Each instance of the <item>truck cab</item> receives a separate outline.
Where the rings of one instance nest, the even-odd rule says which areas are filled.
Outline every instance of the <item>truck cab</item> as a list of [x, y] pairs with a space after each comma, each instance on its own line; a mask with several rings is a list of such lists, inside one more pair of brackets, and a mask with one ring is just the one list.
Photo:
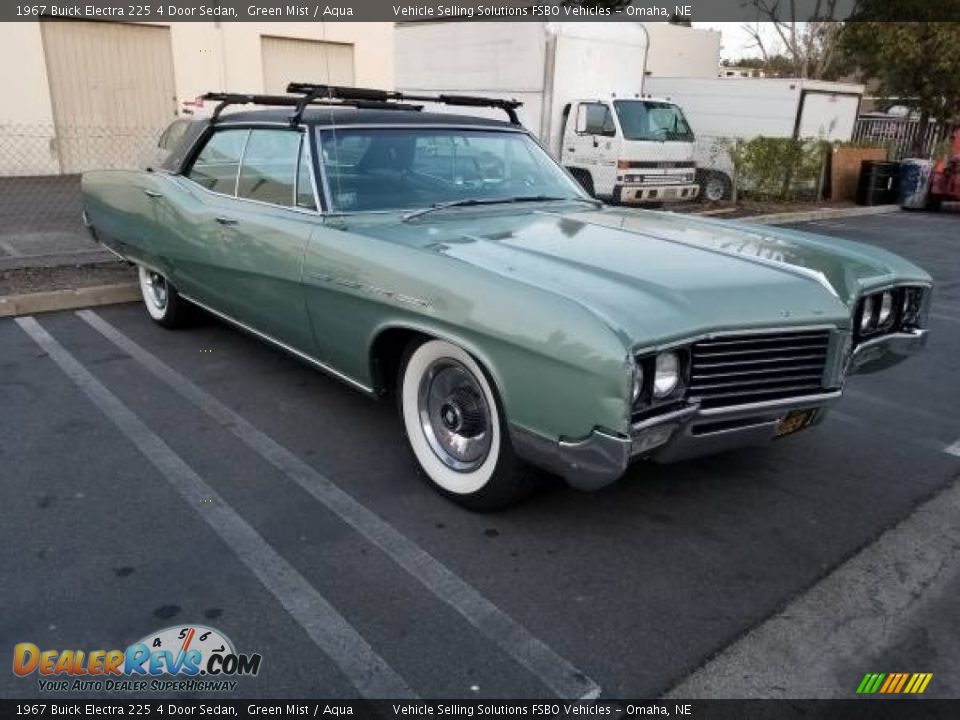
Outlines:
[[693, 200], [699, 195], [699, 185], [695, 182], [694, 137], [679, 105], [647, 96], [621, 97], [612, 95], [606, 98], [578, 100], [564, 106], [560, 162], [593, 196], [619, 204], [638, 204]]

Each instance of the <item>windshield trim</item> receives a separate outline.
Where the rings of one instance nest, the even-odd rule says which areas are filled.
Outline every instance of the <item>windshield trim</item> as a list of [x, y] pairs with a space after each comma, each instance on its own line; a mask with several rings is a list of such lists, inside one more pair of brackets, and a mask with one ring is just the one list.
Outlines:
[[[334, 210], [333, 198], [321, 149], [323, 139], [321, 133], [343, 129], [448, 129], [452, 131], [465, 130], [513, 133], [525, 135], [534, 145], [542, 151], [573, 184], [573, 191], [580, 194], [579, 198], [564, 199], [568, 202], [579, 202], [583, 200], [602, 204], [602, 202], [586, 193], [565, 167], [555, 160], [543, 144], [527, 129], [521, 126], [496, 126], [444, 123], [341, 123], [329, 125], [312, 124], [311, 139], [316, 148], [314, 159], [318, 170], [324, 208], [319, 213], [325, 217], [348, 217], [362, 215], [378, 215], [407, 214], [427, 209], [433, 209], [434, 206], [362, 210]], [[468, 206], [462, 209], [472, 209]]]

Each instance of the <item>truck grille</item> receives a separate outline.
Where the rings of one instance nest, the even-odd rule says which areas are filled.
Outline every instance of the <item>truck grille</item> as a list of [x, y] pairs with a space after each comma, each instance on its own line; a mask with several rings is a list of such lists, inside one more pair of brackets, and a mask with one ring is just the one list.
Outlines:
[[691, 347], [691, 360], [689, 398], [699, 399], [703, 408], [726, 406], [780, 399], [822, 392], [822, 383], [830, 340], [830, 332], [825, 330], [725, 336], [697, 342]]

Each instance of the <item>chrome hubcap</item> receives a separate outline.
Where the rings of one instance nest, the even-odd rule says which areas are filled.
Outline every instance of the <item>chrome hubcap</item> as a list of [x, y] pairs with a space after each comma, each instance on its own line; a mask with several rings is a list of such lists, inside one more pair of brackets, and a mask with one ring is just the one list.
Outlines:
[[429, 445], [438, 458], [448, 467], [459, 472], [471, 472], [484, 462], [490, 451], [492, 440], [490, 411], [482, 389], [474, 376], [466, 367], [451, 359], [443, 359], [433, 363], [421, 377], [418, 394], [418, 407], [421, 426]]
[[149, 299], [156, 308], [162, 310], [166, 307], [167, 303], [168, 293], [166, 281], [162, 275], [151, 271], [148, 274]]

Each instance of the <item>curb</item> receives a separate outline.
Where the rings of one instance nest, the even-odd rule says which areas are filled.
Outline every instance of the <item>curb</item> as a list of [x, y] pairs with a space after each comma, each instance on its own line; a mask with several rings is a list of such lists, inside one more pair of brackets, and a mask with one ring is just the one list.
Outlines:
[[74, 309], [85, 307], [136, 301], [140, 299], [140, 289], [137, 283], [118, 284], [20, 294], [0, 297], [0, 317], [5, 317]]
[[879, 205], [874, 206], [843, 208], [827, 208], [815, 210], [769, 214], [743, 218], [739, 220], [752, 223], [773, 225], [851, 217], [878, 215], [892, 213], [900, 211], [900, 205]]

